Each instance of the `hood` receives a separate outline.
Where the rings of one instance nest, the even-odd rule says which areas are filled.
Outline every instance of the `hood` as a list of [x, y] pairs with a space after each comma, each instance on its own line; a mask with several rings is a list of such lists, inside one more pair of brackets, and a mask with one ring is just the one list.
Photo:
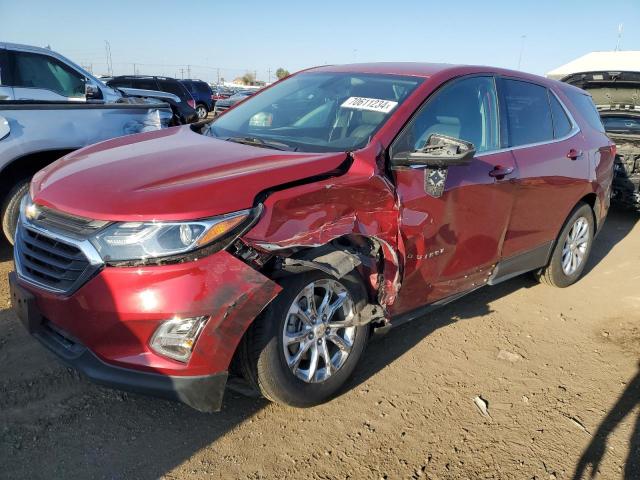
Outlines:
[[640, 72], [618, 71], [587, 71], [589, 72], [575, 73], [570, 75], [562, 79], [562, 81], [583, 89], [589, 92], [592, 96], [594, 102], [599, 110], [613, 111], [626, 110], [628, 111], [636, 109], [640, 113]]
[[203, 218], [253, 207], [257, 193], [284, 184], [335, 171], [347, 157], [347, 153], [307, 153], [280, 151], [229, 142], [198, 134], [187, 125], [153, 132], [116, 138], [78, 150], [51, 164], [34, 177], [31, 188], [32, 197], [37, 204], [79, 216], [100, 220], [123, 221], [152, 220], [185, 220]]

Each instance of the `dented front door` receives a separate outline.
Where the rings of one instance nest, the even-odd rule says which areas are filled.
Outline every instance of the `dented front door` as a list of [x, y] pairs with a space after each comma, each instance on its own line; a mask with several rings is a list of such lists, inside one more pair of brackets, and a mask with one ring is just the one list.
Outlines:
[[472, 142], [478, 153], [468, 166], [453, 166], [443, 169], [420, 168], [404, 168], [393, 171], [400, 205], [400, 236], [405, 258], [402, 285], [393, 313], [397, 315], [460, 292], [472, 289], [485, 283], [499, 258], [514, 199], [514, 185], [511, 181], [518, 175], [511, 151], [500, 151], [500, 131], [498, 117], [498, 105], [494, 81], [491, 76], [474, 76], [455, 80], [446, 85], [432, 96], [400, 135], [391, 150], [392, 156], [395, 148], [420, 148], [431, 133], [439, 133]]

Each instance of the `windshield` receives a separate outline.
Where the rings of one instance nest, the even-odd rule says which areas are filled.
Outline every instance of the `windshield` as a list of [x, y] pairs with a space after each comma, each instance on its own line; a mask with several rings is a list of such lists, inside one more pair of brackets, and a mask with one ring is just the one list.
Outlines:
[[605, 131], [613, 133], [619, 133], [640, 134], [640, 118], [621, 116], [607, 116], [602, 118], [605, 129]]
[[351, 73], [308, 72], [294, 76], [250, 98], [213, 122], [206, 133], [213, 136], [234, 141], [238, 139], [250, 139], [252, 144], [259, 143], [267, 146], [272, 142], [287, 145], [289, 149], [310, 152], [346, 151], [363, 147], [394, 111], [423, 80], [418, 78], [392, 75], [378, 75]]

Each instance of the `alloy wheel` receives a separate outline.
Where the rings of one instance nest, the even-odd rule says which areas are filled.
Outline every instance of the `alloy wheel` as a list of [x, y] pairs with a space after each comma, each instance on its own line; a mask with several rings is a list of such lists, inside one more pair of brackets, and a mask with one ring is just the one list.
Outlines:
[[565, 240], [562, 252], [562, 268], [565, 275], [570, 276], [574, 274], [581, 266], [585, 258], [589, 243], [589, 223], [585, 217], [579, 217], [574, 223]]
[[330, 279], [323, 279], [310, 283], [296, 296], [287, 313], [282, 334], [284, 357], [289, 368], [296, 377], [307, 383], [317, 383], [326, 381], [344, 365], [352, 349], [356, 333], [354, 302], [348, 290], [338, 281]]

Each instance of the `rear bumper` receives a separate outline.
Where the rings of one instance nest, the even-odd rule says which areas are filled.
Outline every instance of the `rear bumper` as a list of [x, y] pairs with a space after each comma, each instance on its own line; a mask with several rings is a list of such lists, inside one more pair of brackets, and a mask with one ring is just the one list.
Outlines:
[[86, 347], [73, 341], [61, 331], [48, 324], [44, 324], [31, 334], [64, 362], [81, 373], [95, 383], [127, 391], [179, 401], [197, 410], [204, 412], [211, 412], [220, 411], [227, 379], [227, 372], [208, 375], [192, 376], [171, 376], [118, 367], [105, 363]]

